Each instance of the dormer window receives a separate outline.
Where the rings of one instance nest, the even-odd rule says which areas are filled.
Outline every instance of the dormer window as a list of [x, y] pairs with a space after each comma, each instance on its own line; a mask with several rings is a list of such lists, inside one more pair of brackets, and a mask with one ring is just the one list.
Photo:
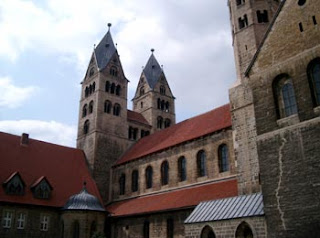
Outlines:
[[44, 199], [49, 199], [51, 195], [51, 192], [53, 189], [48, 180], [43, 176], [37, 180], [31, 187], [31, 189], [35, 198]]
[[22, 179], [19, 173], [18, 172], [14, 172], [3, 184], [3, 185], [7, 194], [10, 195], [24, 195], [24, 192], [25, 184]]

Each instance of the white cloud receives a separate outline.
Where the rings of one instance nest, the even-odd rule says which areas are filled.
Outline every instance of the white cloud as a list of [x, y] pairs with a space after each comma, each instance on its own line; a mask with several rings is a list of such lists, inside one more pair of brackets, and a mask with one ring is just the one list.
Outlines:
[[11, 79], [7, 77], [4, 77], [0, 78], [0, 108], [3, 107], [12, 108], [16, 108], [20, 106], [35, 93], [38, 88], [36, 87], [31, 86], [25, 87], [18, 87], [13, 84]]
[[51, 121], [47, 122], [48, 121], [30, 120], [23, 120], [11, 121], [8, 120], [4, 121], [0, 121], [0, 131], [17, 135], [21, 135], [23, 133], [28, 133], [30, 138], [36, 139], [57, 144], [68, 146], [75, 147], [76, 137], [76, 127], [63, 124], [55, 121]]

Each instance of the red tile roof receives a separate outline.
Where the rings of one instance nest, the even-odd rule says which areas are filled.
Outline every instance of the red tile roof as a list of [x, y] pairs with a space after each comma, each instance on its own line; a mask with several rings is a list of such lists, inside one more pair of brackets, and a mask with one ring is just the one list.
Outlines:
[[168, 128], [157, 132], [141, 139], [126, 152], [116, 163], [116, 165], [119, 165], [162, 150], [180, 143], [188, 141], [226, 128], [231, 127], [231, 123], [230, 104], [225, 105], [190, 119], [183, 121]]
[[214, 200], [238, 195], [237, 184], [237, 180], [235, 179], [225, 181], [197, 186], [154, 195], [145, 196], [117, 202], [107, 206], [106, 209], [111, 215], [115, 217], [126, 216], [130, 216], [140, 214], [151, 213], [188, 208], [191, 208], [197, 205], [202, 201]]
[[[0, 183], [3, 184], [14, 172], [18, 172], [25, 184], [25, 194], [22, 196], [6, 194], [3, 186], [0, 187], [0, 202], [4, 202], [26, 204], [39, 205], [57, 207], [63, 207], [66, 202], [71, 195], [79, 193], [83, 186], [83, 182], [87, 181], [87, 190], [102, 201], [96, 185], [89, 172], [85, 157], [83, 151], [76, 149], [48, 143], [36, 140], [30, 139], [28, 145], [20, 145], [20, 137], [18, 136], [0, 132]], [[44, 176], [53, 188], [51, 198], [47, 200], [34, 198], [30, 187], [37, 182]]]
[[146, 119], [144, 118], [142, 114], [129, 110], [127, 110], [127, 118], [128, 120], [144, 124], [150, 126], [150, 125]]

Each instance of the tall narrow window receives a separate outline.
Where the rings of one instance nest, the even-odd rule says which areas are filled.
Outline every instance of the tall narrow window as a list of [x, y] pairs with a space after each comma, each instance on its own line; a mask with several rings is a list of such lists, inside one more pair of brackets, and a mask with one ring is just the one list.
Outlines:
[[97, 230], [97, 226], [96, 221], [94, 221], [91, 223], [90, 232], [90, 237], [94, 237], [93, 236]]
[[170, 119], [165, 119], [164, 124], [165, 129], [166, 128], [170, 127], [171, 123]]
[[26, 214], [21, 212], [18, 214], [17, 225], [17, 229], [24, 229], [25, 227], [26, 218]]
[[90, 70], [89, 75], [89, 77], [93, 76], [95, 72], [94, 69], [94, 68], [93, 66]]
[[125, 193], [125, 187], [126, 179], [125, 174], [121, 174], [120, 178], [119, 179], [119, 188], [120, 186], [119, 191], [120, 195], [124, 195]]
[[281, 118], [287, 117], [289, 116], [297, 113], [297, 107], [295, 95], [292, 80], [288, 75], [284, 74], [277, 76], [273, 83], [273, 88], [275, 96], [276, 105], [278, 117]]
[[164, 161], [161, 165], [161, 184], [163, 185], [167, 185], [169, 180], [169, 165], [167, 161]]
[[85, 97], [88, 97], [89, 95], [89, 88], [87, 86], [85, 89]]
[[148, 189], [152, 187], [153, 183], [153, 170], [151, 166], [148, 166], [146, 169], [145, 176], [146, 174], [146, 188]]
[[134, 192], [138, 191], [138, 184], [139, 178], [139, 174], [137, 170], [134, 170], [132, 173], [132, 192]]
[[157, 127], [158, 129], [162, 129], [163, 122], [163, 118], [159, 116], [157, 119]]
[[115, 87], [116, 87], [114, 83], [112, 83], [110, 89], [110, 93], [113, 94], [115, 93]]
[[150, 232], [150, 222], [149, 221], [145, 221], [143, 227], [143, 238], [149, 238]]
[[167, 219], [167, 238], [174, 238], [174, 220], [172, 218], [168, 218], [170, 219]]
[[95, 82], [93, 82], [92, 87], [92, 92], [96, 91], [95, 90]]
[[219, 146], [218, 151], [218, 156], [219, 172], [221, 173], [229, 170], [228, 155], [228, 148], [226, 144], [223, 144]]
[[267, 10], [264, 10], [262, 13], [259, 9], [257, 12], [257, 15], [258, 23], [265, 23], [269, 22], [268, 14]]
[[94, 102], [92, 101], [90, 101], [89, 106], [89, 113], [91, 114], [93, 112], [93, 108]]
[[114, 66], [113, 65], [110, 69], [110, 75], [115, 76], [115, 78], [118, 74], [117, 68]]
[[79, 238], [80, 232], [80, 226], [78, 221], [74, 221], [73, 224], [73, 236], [71, 237], [75, 238]]
[[106, 100], [104, 106], [104, 112], [110, 114], [112, 106], [112, 103], [108, 100]]
[[315, 107], [318, 106], [320, 106], [320, 58], [316, 58], [316, 59], [310, 62], [307, 69], [308, 73], [309, 84], [311, 92], [312, 100]]
[[87, 114], [87, 107], [88, 107], [86, 103], [83, 107], [82, 112], [82, 117], [85, 117]]
[[165, 111], [168, 112], [169, 112], [170, 107], [170, 103], [167, 101], [165, 104]]
[[163, 99], [161, 102], [161, 110], [164, 111], [165, 109], [165, 101]]
[[4, 210], [2, 220], [2, 224], [3, 228], [11, 228], [13, 217], [13, 211], [10, 211]]
[[144, 95], [145, 91], [144, 87], [141, 87], [140, 90], [140, 96]]
[[118, 85], [116, 87], [116, 95], [119, 96], [120, 96], [121, 92], [121, 87], [122, 86]]
[[89, 132], [89, 128], [90, 124], [89, 120], [86, 120], [84, 124], [83, 130], [84, 134], [87, 134]]
[[120, 116], [120, 109], [121, 111], [120, 105], [116, 103], [114, 106], [113, 111], [113, 115], [118, 116]]
[[40, 220], [40, 230], [43, 231], [48, 231], [49, 227], [49, 225], [50, 217], [47, 215], [41, 215]]
[[161, 100], [162, 99], [158, 98], [157, 103], [157, 108], [160, 109], [161, 109]]
[[205, 151], [202, 150], [198, 152], [197, 157], [197, 163], [198, 177], [202, 177], [206, 175], [206, 156]]
[[166, 93], [166, 91], [165, 86], [161, 85], [160, 88], [160, 93], [161, 95], [165, 95]]
[[244, 18], [240, 18], [238, 19], [239, 29], [241, 29], [248, 26], [248, 19], [246, 14], [242, 17]]
[[186, 179], [186, 160], [184, 156], [183, 156], [179, 158], [178, 161], [178, 169], [179, 181], [185, 181]]
[[106, 80], [105, 91], [108, 92], [110, 91], [110, 86], [111, 88], [110, 84], [110, 83], [111, 82], [107, 81]]

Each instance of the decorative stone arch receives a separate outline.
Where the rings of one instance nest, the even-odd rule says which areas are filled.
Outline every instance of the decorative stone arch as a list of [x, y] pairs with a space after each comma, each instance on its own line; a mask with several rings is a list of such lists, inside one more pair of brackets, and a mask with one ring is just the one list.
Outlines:
[[253, 238], [257, 237], [255, 230], [253, 228], [252, 224], [251, 224], [247, 221], [241, 221], [238, 226], [237, 225], [234, 235], [235, 233], [235, 238]]
[[208, 225], [207, 225], [202, 229], [200, 237], [203, 238], [216, 238], [216, 236], [212, 227]]

